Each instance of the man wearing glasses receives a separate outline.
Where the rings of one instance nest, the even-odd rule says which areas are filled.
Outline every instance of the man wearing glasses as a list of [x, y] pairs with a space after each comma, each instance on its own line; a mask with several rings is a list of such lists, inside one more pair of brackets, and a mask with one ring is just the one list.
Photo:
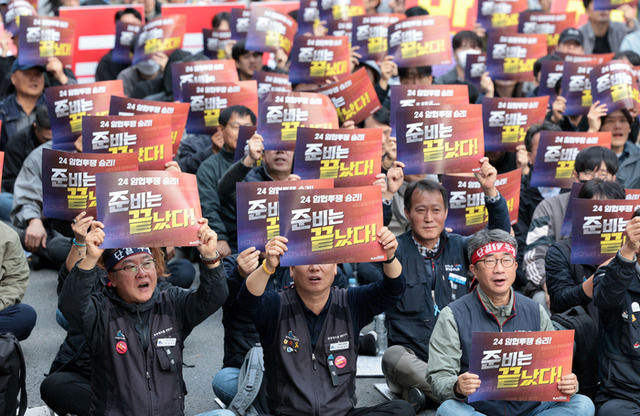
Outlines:
[[430, 354], [427, 369], [427, 381], [431, 386], [434, 394], [442, 403], [437, 414], [443, 416], [453, 415], [457, 416], [487, 414], [533, 415], [552, 410], [558, 414], [588, 416], [594, 414], [594, 406], [590, 399], [576, 393], [578, 386], [577, 378], [573, 373], [563, 376], [558, 383], [558, 391], [571, 397], [569, 402], [503, 401], [496, 400], [480, 401], [467, 403], [466, 398], [480, 387], [482, 381], [478, 375], [469, 372], [472, 332], [550, 331], [555, 329], [541, 305], [511, 289], [516, 276], [517, 264], [515, 260], [517, 243], [514, 237], [501, 230], [485, 230], [475, 233], [468, 242], [468, 253], [471, 260], [470, 270], [478, 284], [475, 290], [442, 309], [430, 340]]

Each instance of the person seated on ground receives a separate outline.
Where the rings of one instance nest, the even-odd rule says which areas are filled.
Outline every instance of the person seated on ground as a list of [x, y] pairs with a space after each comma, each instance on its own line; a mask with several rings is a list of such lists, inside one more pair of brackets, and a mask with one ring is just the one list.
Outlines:
[[640, 359], [638, 344], [640, 333], [637, 323], [638, 306], [640, 301], [640, 275], [638, 261], [638, 253], [640, 249], [640, 210], [635, 210], [632, 219], [626, 224], [625, 240], [620, 249], [610, 262], [596, 272], [593, 283], [593, 299], [599, 315], [599, 342], [600, 388], [595, 400], [599, 416], [612, 416], [638, 414], [640, 410], [640, 387], [637, 381], [640, 374]]
[[594, 10], [594, 4], [593, 0], [582, 0], [588, 17], [588, 21], [578, 29], [584, 35], [584, 50], [586, 54], [593, 54], [617, 52], [625, 36], [630, 33], [638, 30], [640, 26], [637, 20], [637, 9], [629, 4], [624, 4], [618, 8], [623, 11], [625, 22], [615, 22], [610, 20], [610, 16], [611, 10]]
[[[469, 262], [466, 251], [468, 238], [445, 231], [445, 222], [448, 212], [448, 192], [441, 184], [428, 180], [420, 180], [409, 185], [405, 193], [405, 213], [410, 223], [410, 230], [398, 237], [397, 257], [403, 268], [408, 286], [402, 300], [386, 311], [386, 322], [388, 329], [388, 348], [383, 357], [382, 364], [383, 373], [391, 391], [407, 399], [419, 410], [427, 404], [426, 398], [435, 399], [425, 378], [427, 362], [429, 355], [428, 345], [430, 336], [441, 309], [451, 302], [467, 293], [469, 285], [467, 278], [467, 266]], [[483, 191], [489, 218], [488, 228], [499, 228], [507, 231], [511, 229], [506, 201], [495, 188], [497, 172], [489, 163], [487, 157], [479, 160], [480, 169], [476, 176]], [[366, 264], [362, 263], [358, 268], [358, 274], [366, 281], [373, 281], [382, 279], [382, 263]]]
[[567, 28], [562, 31], [558, 39], [558, 44], [556, 47], [555, 51], [560, 53], [572, 55], [585, 55], [584, 42], [584, 36], [582, 32], [577, 29], [573, 28]]
[[[114, 62], [112, 59], [114, 49], [111, 49], [108, 53], [101, 58], [96, 69], [95, 80], [98, 81], [115, 80], [120, 72], [132, 65], [126, 63]], [[134, 8], [128, 7], [115, 13], [115, 21], [127, 24], [141, 24], [142, 20], [140, 12]]]
[[[572, 240], [571, 236], [553, 244], [547, 252], [545, 260], [545, 272], [548, 292], [550, 299], [550, 308], [553, 313], [562, 313], [575, 306], [582, 306], [597, 323], [597, 311], [591, 301], [593, 297], [593, 283], [594, 275], [599, 265], [571, 264], [571, 244]], [[578, 195], [578, 199], [601, 200], [612, 200], [619, 199], [624, 200], [626, 196], [624, 188], [619, 183], [597, 179], [592, 179], [584, 184]]]
[[611, 132], [611, 148], [617, 156], [619, 161], [619, 166], [616, 179], [624, 188], [635, 189], [640, 187], [640, 150], [635, 143], [636, 137], [633, 137], [632, 126], [637, 122], [631, 115], [628, 109], [623, 109], [612, 112], [608, 114], [606, 105], [596, 101], [591, 107], [587, 116], [589, 123], [589, 132]]
[[48, 112], [46, 105], [39, 105], [35, 111], [35, 119], [34, 123], [15, 134], [9, 141], [5, 152], [4, 163], [2, 173], [2, 194], [0, 194], [0, 220], [6, 221], [10, 221], [9, 215], [12, 207], [13, 199], [13, 191], [16, 178], [25, 160], [34, 149], [44, 143], [51, 140], [52, 134]]
[[[527, 283], [523, 293], [537, 301], [549, 310], [549, 302], [545, 278], [545, 257], [550, 246], [568, 236], [562, 234], [562, 225], [567, 208], [570, 202], [570, 192], [565, 192], [553, 197], [543, 200], [534, 211], [526, 240], [527, 245], [524, 255], [524, 269], [526, 273]], [[573, 175], [575, 181], [584, 182], [597, 178], [615, 182], [618, 169], [618, 161], [614, 152], [607, 148], [599, 146], [591, 146], [580, 151], [575, 160]]]
[[17, 233], [8, 225], [0, 221], [0, 333], [13, 333], [20, 342], [28, 338], [36, 323], [36, 311], [29, 305], [22, 303], [29, 281], [29, 267]]
[[452, 48], [456, 63], [455, 67], [446, 73], [435, 78], [434, 84], [456, 84], [465, 82], [465, 71], [467, 56], [472, 54], [475, 55], [482, 53], [482, 41], [474, 31], [463, 30], [455, 34], [452, 40]]
[[[208, 226], [206, 219], [200, 218], [197, 236], [199, 243], [197, 247], [203, 262], [199, 288], [189, 290], [173, 287], [162, 290], [156, 285], [163, 266], [163, 259], [153, 257], [149, 248], [124, 248], [106, 251], [100, 247], [105, 236], [103, 223], [93, 221], [86, 238], [86, 256], [71, 269], [59, 295], [59, 309], [72, 327], [85, 336], [91, 360], [91, 415], [126, 414], [160, 414], [183, 415], [186, 390], [182, 372], [182, 352], [185, 339], [195, 327], [216, 311], [227, 297], [224, 268], [220, 266], [220, 257], [216, 250], [217, 236]], [[104, 274], [98, 264], [102, 257], [110, 283], [102, 292], [95, 292], [96, 285]]]
[[504, 230], [481, 230], [473, 235], [468, 241], [468, 255], [471, 260], [469, 269], [479, 285], [473, 291], [445, 307], [442, 311], [433, 331], [430, 341], [430, 353], [426, 377], [435, 395], [442, 402], [436, 414], [444, 416], [483, 415], [505, 414], [522, 416], [542, 414], [546, 411], [569, 416], [594, 416], [594, 405], [588, 397], [577, 394], [578, 383], [574, 373], [563, 375], [557, 384], [560, 393], [571, 396], [568, 402], [503, 401], [491, 400], [468, 402], [467, 397], [478, 389], [482, 382], [478, 375], [469, 372], [472, 332], [553, 331], [554, 327], [544, 309], [537, 303], [513, 290], [512, 285], [515, 279], [516, 262], [515, 257], [517, 241]]
[[[327, 414], [339, 416], [374, 415], [411, 415], [416, 414], [407, 402], [395, 400], [367, 408], [355, 408], [355, 379], [357, 359], [357, 336], [364, 325], [375, 316], [395, 304], [401, 297], [405, 287], [402, 266], [395, 256], [397, 245], [396, 237], [384, 226], [377, 235], [378, 241], [386, 251], [388, 260], [383, 266], [384, 279], [369, 285], [345, 289], [332, 288], [337, 264], [314, 264], [289, 267], [295, 285], [283, 291], [265, 291], [265, 287], [287, 249], [287, 238], [280, 236], [270, 239], [265, 248], [266, 259], [246, 279], [239, 293], [238, 302], [253, 317], [264, 350], [267, 399], [270, 412], [278, 415]], [[288, 348], [282, 348], [283, 340], [290, 343]]]
[[[88, 415], [90, 411], [91, 399], [91, 362], [86, 340], [83, 334], [77, 329], [69, 326], [68, 322], [58, 309], [56, 316], [57, 323], [66, 330], [67, 334], [55, 357], [48, 374], [40, 385], [41, 399], [58, 414]], [[74, 236], [73, 245], [58, 273], [57, 295], [59, 295], [70, 271], [80, 261], [86, 257], [86, 239], [89, 228], [94, 218], [82, 212], [74, 220], [71, 225]], [[180, 279], [181, 268], [177, 266], [176, 260], [170, 263], [165, 263], [166, 255], [162, 248], [151, 248], [151, 256], [162, 261], [157, 261], [158, 280], [157, 285], [160, 290], [165, 290], [173, 286], [184, 287]], [[93, 292], [101, 292], [109, 283], [107, 272], [104, 268], [104, 264], [100, 259], [98, 263], [100, 275], [94, 282]], [[194, 267], [189, 263], [190, 268]]]

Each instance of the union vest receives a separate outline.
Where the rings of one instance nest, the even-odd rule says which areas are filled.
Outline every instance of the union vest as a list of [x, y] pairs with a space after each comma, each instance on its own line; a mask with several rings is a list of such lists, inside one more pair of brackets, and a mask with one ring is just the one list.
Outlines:
[[[183, 338], [178, 326], [175, 312], [168, 292], [164, 291], [159, 294], [158, 302], [151, 308], [148, 322], [136, 322], [136, 316], [119, 308], [108, 296], [104, 298], [106, 313], [106, 328], [102, 351], [92, 356], [92, 396], [91, 415], [137, 416], [184, 415], [184, 396], [186, 392], [182, 374], [182, 360]], [[148, 348], [144, 352], [135, 327], [140, 327], [142, 333], [149, 337]]]
[[267, 382], [267, 390], [269, 407], [272, 414], [293, 416], [306, 415], [344, 415], [355, 406], [355, 382], [357, 351], [347, 296], [347, 289], [332, 288], [329, 308], [314, 350], [311, 346], [310, 335], [300, 299], [293, 288], [280, 292], [281, 306], [274, 342], [264, 351]]
[[[469, 368], [469, 359], [471, 350], [472, 332], [503, 332], [526, 331], [539, 331], [541, 327], [540, 316], [540, 308], [538, 303], [514, 291], [514, 301], [511, 315], [501, 327], [494, 315], [486, 309], [476, 289], [471, 293], [450, 304], [458, 330], [462, 353], [460, 364], [460, 374], [467, 372]], [[492, 400], [469, 403], [476, 411], [489, 415], [497, 414], [514, 415], [526, 415], [541, 403], [539, 402], [515, 401], [506, 401]]]
[[[446, 234], [441, 240], [439, 249], [435, 256], [424, 260], [415, 246], [409, 230], [398, 237], [399, 246], [397, 252], [397, 257], [401, 263], [407, 284], [404, 296], [395, 306], [386, 311], [388, 330], [388, 345], [401, 345], [412, 349], [421, 360], [428, 361], [428, 345], [437, 317], [435, 313], [434, 301], [440, 311], [453, 300], [464, 296], [468, 291], [469, 281], [465, 284], [457, 284], [450, 280], [455, 275], [467, 279], [468, 262], [464, 237], [456, 234]], [[434, 284], [433, 296], [431, 282]], [[426, 263], [430, 264], [429, 268]]]

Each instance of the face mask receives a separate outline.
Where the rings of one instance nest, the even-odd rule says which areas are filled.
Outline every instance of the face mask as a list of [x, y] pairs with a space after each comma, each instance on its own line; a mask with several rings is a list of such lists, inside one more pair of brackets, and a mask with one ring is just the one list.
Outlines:
[[469, 49], [467, 50], [461, 51], [456, 54], [457, 60], [458, 63], [461, 68], [465, 68], [466, 66], [466, 60], [468, 55], [479, 55], [481, 52], [477, 50], [473, 49]]

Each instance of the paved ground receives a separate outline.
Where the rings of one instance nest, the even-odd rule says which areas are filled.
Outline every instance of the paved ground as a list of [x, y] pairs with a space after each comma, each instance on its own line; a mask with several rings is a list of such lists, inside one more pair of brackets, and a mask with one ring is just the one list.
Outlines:
[[[27, 365], [27, 379], [28, 401], [30, 408], [42, 407], [45, 403], [40, 399], [39, 386], [65, 336], [64, 330], [55, 322], [55, 312], [57, 305], [56, 285], [57, 281], [57, 274], [50, 270], [32, 271], [30, 283], [24, 301], [34, 307], [38, 314], [37, 324], [29, 338], [22, 343]], [[194, 369], [185, 367], [183, 371], [189, 393], [186, 397], [186, 414], [191, 415], [218, 408], [214, 401], [215, 397], [211, 388], [212, 375], [221, 368], [223, 353], [223, 328], [221, 322], [221, 311], [219, 311], [194, 330], [185, 343], [184, 359], [187, 364], [195, 365]], [[374, 384], [384, 382], [383, 377], [357, 378], [358, 406], [370, 406], [385, 400], [381, 394], [374, 388]], [[435, 411], [424, 411], [419, 416], [435, 415]], [[47, 414], [33, 409], [29, 415]]]

